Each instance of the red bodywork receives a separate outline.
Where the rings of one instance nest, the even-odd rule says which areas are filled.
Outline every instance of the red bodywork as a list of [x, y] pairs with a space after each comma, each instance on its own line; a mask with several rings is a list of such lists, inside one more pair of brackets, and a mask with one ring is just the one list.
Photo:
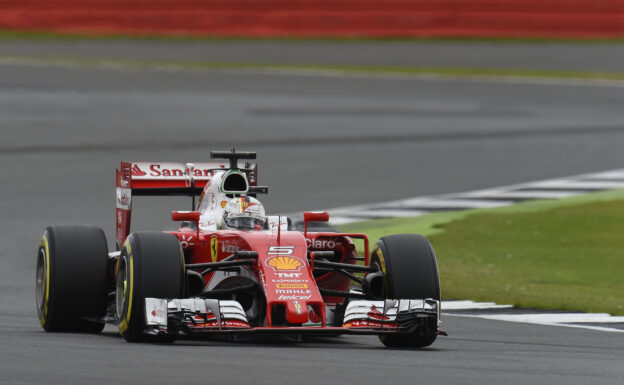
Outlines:
[[[198, 212], [172, 212], [172, 220], [195, 222], [195, 228], [181, 227], [176, 231], [170, 232], [178, 237], [188, 265], [223, 261], [237, 251], [256, 251], [259, 255], [250, 270], [262, 287], [266, 300], [266, 328], [273, 327], [272, 310], [277, 306], [283, 306], [286, 320], [290, 325], [300, 325], [311, 322], [325, 328], [326, 322], [326, 307], [342, 304], [346, 298], [321, 294], [320, 289], [348, 292], [351, 281], [346, 275], [333, 271], [313, 274], [314, 251], [333, 251], [338, 257], [334, 262], [356, 264], [357, 251], [352, 238], [364, 239], [364, 262], [368, 267], [369, 245], [365, 234], [356, 234], [307, 232], [308, 222], [329, 220], [328, 213], [304, 213], [305, 231], [235, 230], [200, 231]], [[117, 240], [121, 246], [130, 232], [131, 200], [133, 195], [190, 195], [209, 186], [215, 169], [223, 169], [226, 165], [222, 163], [181, 164], [177, 163], [122, 162], [121, 169], [117, 170]], [[245, 172], [250, 186], [257, 186], [257, 164], [246, 164]], [[208, 286], [215, 273], [204, 274], [204, 283]]]
[[[225, 230], [214, 232], [201, 232], [188, 228], [182, 228], [175, 232], [170, 232], [177, 236], [184, 250], [188, 263], [193, 264], [222, 261], [236, 251], [258, 251], [258, 259], [251, 269], [262, 284], [266, 299], [267, 311], [266, 327], [272, 327], [271, 310], [276, 306], [284, 306], [286, 319], [290, 325], [303, 324], [308, 322], [319, 323], [325, 327], [325, 305], [340, 304], [345, 300], [340, 297], [322, 296], [318, 288], [333, 290], [348, 291], [351, 280], [340, 273], [332, 272], [315, 276], [312, 271], [308, 257], [309, 252], [320, 251], [333, 251], [340, 255], [340, 263], [356, 264], [356, 248], [350, 238], [364, 238], [365, 248], [365, 255], [368, 255], [368, 238], [363, 234], [319, 233], [304, 233], [296, 231], [282, 231], [278, 236], [278, 232], [258, 231]], [[207, 274], [204, 279], [207, 285], [213, 274]]]

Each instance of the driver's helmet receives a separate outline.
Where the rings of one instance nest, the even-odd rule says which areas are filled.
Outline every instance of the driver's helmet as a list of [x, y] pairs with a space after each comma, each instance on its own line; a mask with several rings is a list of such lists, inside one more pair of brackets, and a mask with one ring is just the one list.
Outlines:
[[255, 198], [246, 196], [242, 196], [231, 199], [225, 206], [223, 217], [223, 221], [226, 227], [232, 229], [245, 229], [258, 230], [264, 228], [266, 221], [265, 211], [263, 205]]

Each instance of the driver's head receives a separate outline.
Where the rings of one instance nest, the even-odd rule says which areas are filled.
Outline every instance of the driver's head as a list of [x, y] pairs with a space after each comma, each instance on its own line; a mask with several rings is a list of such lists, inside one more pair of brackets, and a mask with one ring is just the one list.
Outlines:
[[225, 226], [232, 229], [241, 229], [258, 230], [264, 228], [266, 221], [264, 206], [256, 199], [252, 197], [242, 196], [231, 199], [227, 204], [226, 204], [223, 217]]

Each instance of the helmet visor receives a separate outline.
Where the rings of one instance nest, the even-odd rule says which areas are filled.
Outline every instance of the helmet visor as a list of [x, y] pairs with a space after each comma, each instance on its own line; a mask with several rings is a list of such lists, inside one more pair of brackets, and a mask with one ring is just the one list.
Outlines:
[[243, 229], [252, 229], [264, 228], [265, 220], [257, 218], [246, 216], [236, 216], [234, 217], [226, 217], [224, 218], [226, 226], [230, 228]]

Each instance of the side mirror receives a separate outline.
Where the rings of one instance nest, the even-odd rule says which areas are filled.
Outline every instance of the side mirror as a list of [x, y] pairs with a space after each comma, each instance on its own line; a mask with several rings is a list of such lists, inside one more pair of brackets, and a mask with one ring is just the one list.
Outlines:
[[173, 221], [184, 221], [199, 222], [200, 218], [200, 213], [197, 211], [172, 211], [172, 213], [171, 217]]
[[196, 234], [198, 241], [200, 237], [199, 227], [200, 213], [197, 211], [172, 211], [171, 217], [173, 221], [186, 221], [195, 222], [196, 228]]
[[327, 212], [304, 212], [303, 214], [304, 222], [325, 222], [329, 221], [329, 213]]
[[304, 223], [304, 236], [307, 235], [307, 226], [308, 222], [328, 222], [329, 220], [329, 213], [327, 212], [305, 212], [303, 213]]

